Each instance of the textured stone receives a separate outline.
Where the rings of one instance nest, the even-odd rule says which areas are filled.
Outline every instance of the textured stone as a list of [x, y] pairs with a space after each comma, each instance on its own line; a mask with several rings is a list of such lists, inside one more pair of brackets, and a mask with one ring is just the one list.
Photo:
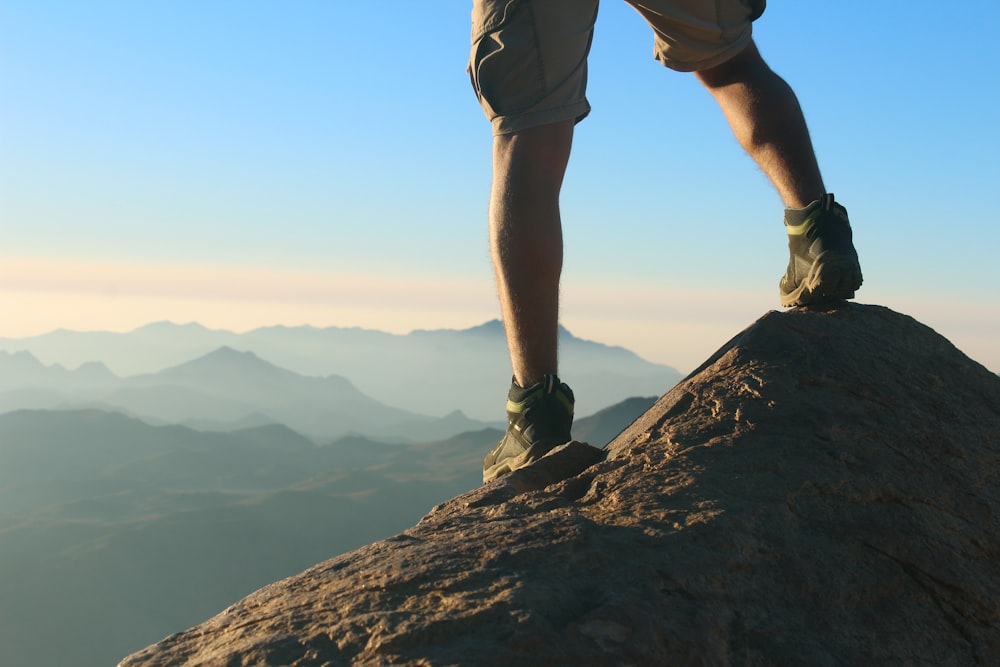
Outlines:
[[1000, 664], [1000, 380], [919, 322], [881, 307], [843, 304], [825, 309], [767, 313], [663, 397], [601, 453], [574, 442], [550, 459], [438, 506], [414, 528], [262, 589], [208, 621], [125, 659], [122, 666], [261, 665], [700, 665]]

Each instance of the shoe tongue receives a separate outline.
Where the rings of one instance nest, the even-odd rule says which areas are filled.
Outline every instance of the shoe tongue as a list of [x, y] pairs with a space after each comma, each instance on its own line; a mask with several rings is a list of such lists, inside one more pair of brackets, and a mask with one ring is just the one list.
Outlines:
[[807, 206], [803, 208], [785, 208], [784, 221], [786, 226], [795, 227], [803, 224], [813, 212], [821, 209], [826, 210], [830, 210], [834, 202], [834, 198], [833, 194], [824, 194], [821, 198], [812, 202]]
[[558, 377], [554, 374], [546, 374], [539, 382], [527, 387], [522, 387], [513, 379], [511, 388], [508, 394], [508, 398], [515, 401], [522, 401], [527, 395], [540, 389], [545, 394], [553, 394], [560, 381]]

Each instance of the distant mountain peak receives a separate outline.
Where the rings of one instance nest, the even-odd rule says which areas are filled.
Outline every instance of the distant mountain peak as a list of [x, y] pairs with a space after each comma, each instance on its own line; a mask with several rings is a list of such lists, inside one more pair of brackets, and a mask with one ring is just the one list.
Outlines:
[[243, 350], [239, 350], [224, 344], [201, 358], [203, 359], [212, 358], [256, 360], [263, 361], [256, 354], [251, 351]]
[[27, 350], [22, 350], [10, 352], [11, 351], [0, 350], [0, 358], [8, 358], [23, 361], [32, 361], [40, 364], [36, 357]]
[[79, 384], [83, 382], [99, 383], [113, 380], [117, 378], [105, 365], [99, 362], [84, 362], [71, 371], [60, 363], [45, 364], [27, 350], [12, 352], [0, 350], [0, 387], [11, 388], [28, 385], [40, 385], [61, 386], [68, 382]]
[[0, 368], [6, 368], [8, 373], [11, 369], [28, 370], [40, 370], [45, 368], [44, 364], [40, 361], [32, 354], [25, 350], [13, 352], [0, 351]]
[[482, 324], [463, 330], [463, 333], [474, 334], [481, 334], [493, 336], [498, 335], [504, 335], [504, 326], [501, 320], [497, 319], [493, 319]]
[[158, 332], [182, 330], [193, 331], [211, 331], [211, 329], [197, 322], [177, 323], [167, 320], [152, 322], [134, 329], [133, 332]]
[[360, 395], [356, 387], [343, 376], [332, 374], [324, 376], [302, 374], [286, 369], [260, 357], [252, 351], [239, 350], [227, 345], [223, 345], [200, 357], [157, 373], [144, 376], [144, 384], [161, 381], [190, 385], [195, 387], [223, 389], [227, 392], [236, 392], [251, 385], [271, 387], [274, 392], [272, 399], [278, 399], [293, 386], [302, 391], [321, 391], [316, 383], [321, 383], [325, 388], [348, 392], [351, 396]]
[[253, 368], [269, 368], [277, 371], [288, 372], [261, 358], [251, 351], [238, 350], [227, 345], [223, 345], [201, 356], [162, 372], [166, 374], [183, 369], [217, 369], [237, 367], [248, 369]]
[[[502, 320], [498, 319], [492, 319], [481, 324], [463, 329], [418, 329], [413, 331], [410, 335], [425, 335], [443, 333], [456, 333], [464, 335], [492, 337], [501, 337], [505, 336], [505, 328]], [[558, 327], [560, 337], [577, 338], [566, 328], [561, 323]]]

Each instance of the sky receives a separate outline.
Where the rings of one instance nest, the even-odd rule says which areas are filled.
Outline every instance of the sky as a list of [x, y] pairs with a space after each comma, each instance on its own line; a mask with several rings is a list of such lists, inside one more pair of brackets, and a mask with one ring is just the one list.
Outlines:
[[[0, 0], [0, 337], [31, 337], [56, 329], [123, 331], [163, 319], [239, 331], [273, 324], [360, 327], [402, 333], [417, 329], [468, 328], [499, 316], [485, 234], [492, 134], [466, 76], [471, 2], [348, 2], [340, 0], [73, 0]], [[827, 186], [849, 210], [866, 280], [856, 301], [890, 307], [932, 327], [989, 369], [1000, 372], [1000, 280], [995, 257], [1000, 249], [1000, 86], [1000, 57], [994, 43], [1000, 3], [968, 0], [945, 12], [940, 2], [887, 3], [855, 0], [831, 3], [772, 1], [753, 31], [764, 58], [795, 89], [806, 116]], [[590, 63], [591, 116], [578, 126], [562, 196], [565, 248], [561, 321], [576, 336], [631, 349], [645, 358], [687, 372], [778, 303], [777, 283], [788, 261], [780, 201], [764, 176], [738, 147], [718, 109], [692, 75], [671, 72], [653, 60], [651, 31], [624, 1], [602, 2]]]

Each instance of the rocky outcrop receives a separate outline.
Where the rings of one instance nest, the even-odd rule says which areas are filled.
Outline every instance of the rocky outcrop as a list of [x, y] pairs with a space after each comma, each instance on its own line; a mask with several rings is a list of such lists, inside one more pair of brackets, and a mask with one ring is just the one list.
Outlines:
[[199, 665], [728, 665], [1000, 665], [1000, 380], [919, 322], [881, 307], [842, 304], [828, 309], [768, 313], [667, 394], [601, 453], [576, 443], [554, 453], [551, 459], [436, 507], [419, 525], [395, 537], [342, 556], [256, 592], [205, 623], [125, 659], [124, 667]]

